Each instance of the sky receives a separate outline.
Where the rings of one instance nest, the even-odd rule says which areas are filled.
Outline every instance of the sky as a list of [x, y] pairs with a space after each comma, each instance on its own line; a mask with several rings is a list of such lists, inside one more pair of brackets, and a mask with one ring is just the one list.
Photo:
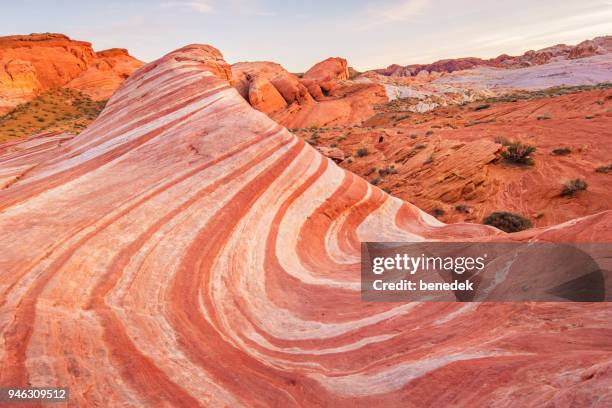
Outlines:
[[0, 0], [0, 36], [38, 32], [60, 32], [72, 38], [92, 42], [95, 51], [114, 47], [127, 48], [132, 55], [144, 61], [151, 61], [179, 47], [193, 43], [211, 44], [222, 52], [227, 62], [273, 60], [293, 72], [303, 72], [315, 63], [330, 56], [342, 56], [358, 70], [386, 67], [391, 64], [430, 63], [440, 59], [470, 56], [488, 58], [504, 53], [513, 55], [559, 43], [573, 44], [601, 35], [612, 35], [612, 0], [507, 0], [503, 1], [451, 0], [330, 0], [326, 1], [252, 0], [230, 0], [66, 1]]

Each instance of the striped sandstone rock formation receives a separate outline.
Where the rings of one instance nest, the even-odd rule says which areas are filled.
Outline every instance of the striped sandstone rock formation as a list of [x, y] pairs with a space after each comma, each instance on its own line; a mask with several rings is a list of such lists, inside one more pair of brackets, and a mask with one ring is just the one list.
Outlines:
[[277, 406], [281, 407], [462, 406], [609, 406], [612, 402], [612, 307], [605, 304], [407, 304], [361, 303], [359, 293], [359, 241], [443, 239], [448, 240], [477, 239], [610, 240], [612, 213], [601, 213], [545, 230], [530, 231], [511, 238], [490, 227], [466, 224], [443, 225], [415, 207], [386, 194], [338, 166], [248, 104], [228, 82], [232, 72], [215, 48], [192, 44], [143, 67], [123, 83], [98, 119], [77, 138], [27, 144], [14, 143], [0, 150], [0, 173], [11, 179], [0, 192], [0, 383], [4, 386], [69, 386], [72, 406]]

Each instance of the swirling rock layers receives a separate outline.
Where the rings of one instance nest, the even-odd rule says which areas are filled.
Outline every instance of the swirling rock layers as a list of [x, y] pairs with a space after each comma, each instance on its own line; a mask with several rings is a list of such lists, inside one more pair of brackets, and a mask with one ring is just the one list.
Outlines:
[[[55, 143], [12, 144], [0, 150], [0, 172], [13, 180], [0, 193], [0, 384], [15, 386], [69, 386], [72, 406], [470, 406], [610, 405], [612, 308], [603, 304], [362, 304], [359, 294], [359, 241], [443, 239], [509, 239], [493, 228], [469, 224], [443, 225], [415, 207], [390, 196], [340, 168], [247, 103], [229, 83], [231, 70], [214, 47], [191, 45], [144, 66], [124, 82], [110, 100], [100, 117], [78, 137]], [[610, 240], [612, 214], [608, 211], [549, 229], [525, 232], [511, 239]]]

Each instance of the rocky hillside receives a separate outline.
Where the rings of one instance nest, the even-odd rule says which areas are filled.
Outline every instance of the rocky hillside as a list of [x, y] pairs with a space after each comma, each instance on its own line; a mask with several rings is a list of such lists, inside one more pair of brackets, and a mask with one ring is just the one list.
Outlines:
[[37, 34], [0, 37], [0, 114], [8, 112], [20, 104], [30, 101], [47, 90], [64, 87], [79, 91], [96, 101], [107, 99], [130, 74], [143, 64], [128, 54], [125, 49], [112, 49], [98, 52], [94, 52], [91, 43], [73, 40], [63, 34]]
[[548, 63], [555, 59], [576, 59], [612, 53], [612, 36], [603, 36], [590, 40], [586, 40], [575, 46], [560, 44], [538, 50], [531, 50], [519, 56], [511, 56], [504, 54], [492, 59], [484, 59], [472, 57], [440, 60], [430, 64], [415, 64], [404, 66], [394, 64], [382, 69], [375, 70], [376, 73], [388, 76], [415, 76], [422, 72], [427, 73], [436, 72], [440, 73], [445, 72], [447, 73], [480, 67], [511, 68], [520, 68]]

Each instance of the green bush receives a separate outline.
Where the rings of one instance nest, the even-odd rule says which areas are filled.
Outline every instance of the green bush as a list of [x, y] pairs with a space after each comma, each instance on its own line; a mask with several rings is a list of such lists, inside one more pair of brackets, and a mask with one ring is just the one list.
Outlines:
[[599, 173], [608, 173], [612, 171], [612, 164], [609, 164], [609, 165], [597, 167], [595, 171]]
[[533, 160], [530, 155], [537, 150], [534, 146], [523, 144], [518, 142], [514, 142], [507, 146], [505, 150], [501, 154], [504, 159], [508, 162], [516, 164], [525, 165], [533, 165]]
[[385, 168], [379, 169], [378, 171], [380, 176], [383, 177], [384, 177], [390, 174], [397, 174], [397, 170], [395, 169], [394, 165], [392, 165]]
[[470, 208], [468, 205], [464, 204], [458, 204], [455, 206], [455, 210], [458, 212], [465, 213], [469, 213], [470, 209]]
[[444, 215], [445, 213], [445, 212], [442, 208], [438, 207], [434, 207], [431, 211], [431, 214], [436, 217], [440, 217]]
[[555, 155], [560, 156], [567, 155], [571, 153], [571, 149], [566, 147], [562, 147], [564, 148], [557, 148], [553, 150], [552, 149], [552, 154]]
[[483, 224], [492, 226], [509, 233], [521, 231], [532, 227], [532, 222], [528, 219], [518, 214], [502, 211], [500, 212], [493, 212], [483, 220]]
[[367, 148], [359, 148], [356, 153], [357, 157], [364, 157], [370, 154]]
[[490, 107], [490, 104], [483, 104], [476, 106], [474, 109], [474, 111], [478, 111], [482, 110], [487, 109]]
[[561, 196], [574, 196], [577, 192], [587, 190], [588, 185], [586, 181], [577, 177], [576, 179], [571, 180], [564, 183], [561, 193]]

